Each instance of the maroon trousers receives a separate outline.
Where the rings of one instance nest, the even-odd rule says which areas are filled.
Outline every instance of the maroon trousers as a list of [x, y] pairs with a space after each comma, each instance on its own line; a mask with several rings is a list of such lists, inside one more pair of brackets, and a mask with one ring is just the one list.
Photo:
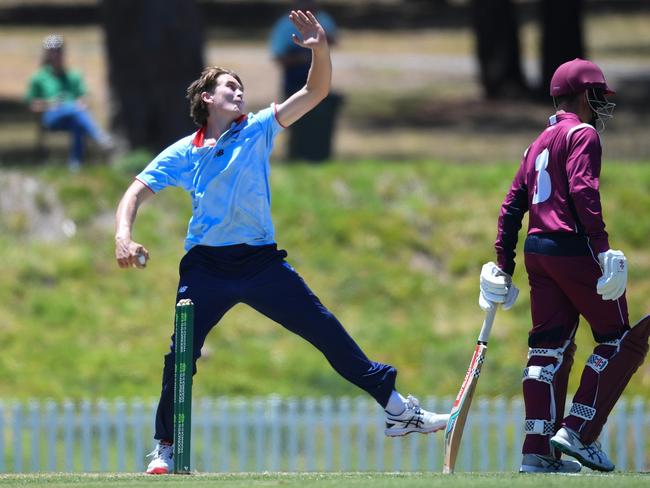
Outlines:
[[531, 292], [531, 312], [533, 326], [529, 335], [532, 341], [552, 342], [548, 345], [559, 345], [570, 336], [581, 314], [585, 319], [591, 328], [595, 340], [600, 343], [619, 338], [629, 327], [629, 321], [625, 294], [616, 301], [604, 300], [596, 291], [596, 284], [602, 273], [597, 261], [592, 256], [553, 256], [525, 253], [525, 261]]
[[[588, 322], [597, 345], [594, 353], [606, 358], [616, 353], [616, 347], [601, 344], [621, 338], [629, 328], [627, 306], [625, 295], [615, 301], [605, 301], [596, 291], [596, 284], [602, 273], [597, 261], [591, 256], [552, 256], [525, 252], [525, 263], [529, 278], [531, 305], [532, 327], [529, 333], [529, 345], [532, 353], [540, 349], [561, 351], [558, 357], [531, 354], [528, 361], [528, 369], [539, 368], [555, 369], [552, 375], [545, 375], [547, 383], [538, 379], [524, 378], [523, 387], [527, 422], [542, 420], [554, 424], [551, 432], [540, 434], [527, 433], [522, 452], [551, 455], [550, 437], [562, 424], [579, 431], [586, 421], [571, 415], [564, 418], [564, 406], [566, 398], [568, 379], [572, 364], [575, 347], [573, 340], [581, 314]], [[574, 402], [590, 405], [595, 404], [599, 389], [607, 389], [609, 385], [600, 384], [598, 374], [586, 366]]]

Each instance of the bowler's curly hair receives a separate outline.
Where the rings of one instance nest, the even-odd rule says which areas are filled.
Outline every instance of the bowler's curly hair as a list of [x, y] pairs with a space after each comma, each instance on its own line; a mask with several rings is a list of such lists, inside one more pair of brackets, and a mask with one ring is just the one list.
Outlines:
[[216, 66], [212, 66], [204, 69], [199, 78], [192, 83], [188, 87], [186, 95], [190, 102], [190, 114], [194, 122], [200, 127], [206, 124], [209, 114], [206, 106], [201, 97], [202, 92], [211, 92], [216, 87], [219, 76], [224, 74], [228, 74], [234, 77], [239, 82], [243, 90], [243, 84], [238, 74], [231, 70]]

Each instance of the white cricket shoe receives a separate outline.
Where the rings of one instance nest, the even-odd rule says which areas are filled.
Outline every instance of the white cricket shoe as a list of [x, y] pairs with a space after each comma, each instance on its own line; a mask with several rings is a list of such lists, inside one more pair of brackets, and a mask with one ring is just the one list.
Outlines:
[[385, 435], [390, 436], [403, 436], [413, 432], [417, 432], [426, 434], [440, 430], [446, 427], [449, 418], [449, 414], [440, 414], [424, 410], [419, 405], [419, 401], [414, 397], [409, 395], [405, 404], [405, 410], [399, 415], [393, 415], [387, 412]]
[[173, 445], [162, 444], [159, 442], [156, 447], [147, 457], [151, 457], [153, 458], [149, 464], [146, 471], [147, 474], [168, 474], [173, 471], [174, 464], [173, 459]]
[[610, 471], [614, 470], [615, 466], [609, 459], [607, 455], [602, 449], [600, 444], [597, 440], [588, 445], [583, 444], [576, 432], [566, 427], [562, 427], [550, 440], [552, 445], [564, 453], [578, 460], [584, 465], [592, 469], [600, 471]]
[[554, 457], [535, 454], [524, 454], [519, 471], [521, 473], [576, 473], [580, 472], [582, 465], [578, 462], [570, 460], [565, 460], [557, 459]]

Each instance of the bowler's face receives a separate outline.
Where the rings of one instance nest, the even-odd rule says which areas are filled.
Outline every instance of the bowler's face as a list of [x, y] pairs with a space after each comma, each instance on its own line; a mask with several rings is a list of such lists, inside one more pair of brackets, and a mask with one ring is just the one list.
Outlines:
[[222, 74], [217, 80], [217, 84], [214, 90], [213, 99], [214, 106], [217, 110], [231, 113], [242, 114], [244, 110], [243, 88], [236, 78], [229, 74]]

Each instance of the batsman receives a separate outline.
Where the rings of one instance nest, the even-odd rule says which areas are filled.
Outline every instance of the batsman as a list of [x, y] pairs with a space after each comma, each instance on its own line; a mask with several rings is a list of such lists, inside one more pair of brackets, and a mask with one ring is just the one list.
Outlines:
[[[602, 214], [599, 186], [602, 148], [599, 135], [616, 106], [606, 98], [614, 94], [599, 67], [589, 60], [575, 59], [559, 66], [551, 79], [550, 92], [556, 110], [545, 129], [528, 148], [501, 207], [495, 244], [497, 263], [484, 264], [481, 274], [479, 303], [484, 310], [502, 302], [504, 310], [513, 305], [519, 292], [510, 279], [515, 269], [515, 250], [524, 214], [529, 213], [528, 234], [524, 244], [524, 259], [530, 287], [532, 326], [528, 338], [528, 357], [522, 380], [525, 405], [525, 436], [520, 472], [579, 472], [583, 465], [598, 471], [612, 471], [615, 466], [601, 447], [598, 438], [609, 414], [632, 376], [647, 356], [650, 315], [630, 328], [625, 294], [628, 262], [623, 252], [611, 249]], [[588, 322], [596, 345], [583, 370], [580, 382], [567, 416], [565, 410], [569, 375], [576, 348], [574, 340], [580, 315]], [[578, 461], [560, 459], [562, 452]]]

